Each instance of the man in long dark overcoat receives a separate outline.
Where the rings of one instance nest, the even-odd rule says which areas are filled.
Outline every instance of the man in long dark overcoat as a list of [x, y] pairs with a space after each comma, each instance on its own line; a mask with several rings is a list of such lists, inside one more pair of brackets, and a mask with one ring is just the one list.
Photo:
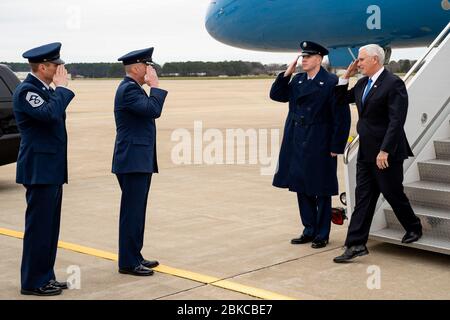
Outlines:
[[324, 56], [328, 54], [328, 50], [320, 45], [309, 41], [305, 41], [301, 43], [302, 68], [305, 72], [293, 76], [299, 57], [290, 65], [286, 71], [278, 76], [271, 89], [270, 99], [280, 102], [289, 102], [289, 111], [285, 125], [283, 140], [280, 152], [278, 167], [273, 183], [275, 187], [285, 188], [297, 193], [301, 219], [304, 226], [304, 230], [300, 237], [291, 240], [291, 244], [300, 244], [312, 242], [312, 248], [324, 248], [328, 243], [331, 225], [331, 197], [338, 194], [337, 167], [337, 155], [343, 153], [348, 137], [350, 126], [350, 111], [348, 106], [337, 106], [334, 92], [338, 79], [335, 75], [327, 72], [321, 65]]

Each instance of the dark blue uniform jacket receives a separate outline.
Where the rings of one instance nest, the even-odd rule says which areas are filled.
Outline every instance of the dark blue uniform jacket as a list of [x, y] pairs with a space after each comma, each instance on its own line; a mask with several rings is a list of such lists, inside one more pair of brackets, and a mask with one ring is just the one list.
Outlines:
[[152, 87], [150, 97], [145, 91], [136, 81], [129, 77], [125, 77], [118, 87], [115, 98], [114, 108], [114, 112], [116, 124], [116, 137], [112, 167], [112, 172], [116, 174], [135, 173], [157, 173], [158, 171], [156, 148], [156, 132], [155, 119], [160, 117], [165, 99], [168, 93], [167, 91]]
[[61, 87], [47, 89], [39, 79], [30, 74], [16, 89], [13, 96], [13, 107], [16, 120], [21, 136], [21, 140], [17, 164], [17, 171], [16, 182], [24, 185], [43, 184], [61, 185], [68, 182], [67, 153], [67, 135], [65, 123], [66, 117], [66, 109], [75, 95], [71, 90]]
[[270, 96], [272, 100], [283, 102], [289, 102], [289, 112], [286, 120], [282, 144], [279, 157], [278, 168], [274, 178], [273, 185], [277, 187], [283, 188], [313, 196], [328, 196], [338, 194], [338, 184], [336, 172], [337, 168], [337, 159], [330, 156], [331, 152], [339, 154], [343, 153], [348, 139], [350, 124], [350, 111], [348, 105], [337, 105], [335, 97], [335, 87], [339, 79], [333, 74], [329, 73], [322, 67], [313, 80], [308, 80], [306, 73], [297, 74], [291, 79], [284, 76], [284, 72], [278, 76], [271, 89]]

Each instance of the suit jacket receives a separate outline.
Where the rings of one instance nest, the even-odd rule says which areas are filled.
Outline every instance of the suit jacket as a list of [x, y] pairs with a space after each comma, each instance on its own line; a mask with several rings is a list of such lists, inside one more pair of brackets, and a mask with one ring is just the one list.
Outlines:
[[357, 129], [360, 139], [360, 143], [358, 156], [358, 160], [369, 162], [376, 162], [376, 158], [381, 150], [389, 153], [389, 159], [393, 161], [402, 161], [413, 155], [412, 151], [406, 137], [404, 130], [404, 125], [406, 120], [408, 107], [408, 94], [404, 83], [400, 78], [388, 71], [384, 70], [372, 87], [365, 100], [364, 105], [362, 102], [362, 96], [368, 82], [368, 77], [364, 77], [358, 81], [352, 89], [348, 90], [348, 85], [336, 86], [336, 94], [338, 103], [356, 103], [359, 115], [359, 120], [357, 124]]
[[46, 184], [61, 185], [68, 182], [67, 155], [67, 135], [65, 123], [66, 117], [65, 110], [75, 95], [71, 90], [61, 87], [47, 89], [36, 77], [29, 75], [16, 89], [13, 96], [13, 109], [21, 137], [20, 147], [17, 162], [16, 182], [24, 185], [39, 184]]
[[136, 81], [129, 77], [125, 77], [119, 86], [116, 93], [114, 111], [116, 126], [116, 136], [112, 167], [112, 172], [117, 174], [132, 173], [154, 173], [158, 172], [156, 149], [156, 132], [155, 119], [160, 117], [165, 99], [168, 93], [164, 90], [152, 87], [150, 97], [145, 91]]

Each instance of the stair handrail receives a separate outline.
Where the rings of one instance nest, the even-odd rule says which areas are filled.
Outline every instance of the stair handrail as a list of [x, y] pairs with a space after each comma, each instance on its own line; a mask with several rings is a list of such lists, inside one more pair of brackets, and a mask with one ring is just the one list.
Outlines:
[[343, 158], [344, 162], [346, 165], [349, 163], [349, 159], [350, 153], [354, 148], [358, 143], [359, 145], [359, 135], [357, 135], [347, 146], [344, 152]]
[[431, 44], [421, 58], [416, 61], [416, 62], [410, 69], [406, 74], [402, 80], [406, 83], [409, 79], [420, 67], [433, 50], [435, 48], [445, 39], [450, 29], [450, 21], [447, 25]]

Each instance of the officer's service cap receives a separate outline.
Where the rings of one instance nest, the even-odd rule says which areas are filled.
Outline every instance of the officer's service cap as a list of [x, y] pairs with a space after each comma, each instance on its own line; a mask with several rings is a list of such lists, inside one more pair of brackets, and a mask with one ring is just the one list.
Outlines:
[[315, 55], [319, 55], [324, 56], [329, 54], [329, 51], [324, 47], [316, 43], [309, 41], [303, 41], [300, 46], [301, 46], [302, 51], [301, 55], [304, 56]]
[[60, 55], [61, 43], [56, 42], [37, 47], [24, 52], [22, 56], [27, 59], [31, 63], [37, 63], [50, 62], [59, 65], [64, 63], [64, 61], [60, 59]]
[[118, 57], [118, 61], [121, 61], [124, 65], [128, 65], [138, 63], [143, 63], [149, 65], [153, 65], [152, 56], [154, 50], [153, 46], [152, 48], [149, 48], [138, 50], [133, 51], [126, 54], [119, 58]]

